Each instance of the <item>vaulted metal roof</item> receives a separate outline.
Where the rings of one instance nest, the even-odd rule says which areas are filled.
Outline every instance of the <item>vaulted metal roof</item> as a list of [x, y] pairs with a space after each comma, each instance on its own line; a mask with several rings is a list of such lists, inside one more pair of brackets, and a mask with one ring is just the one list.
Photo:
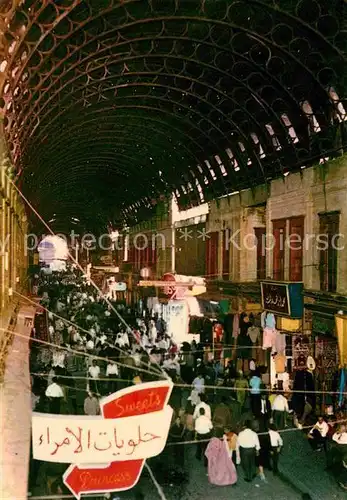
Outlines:
[[25, 0], [15, 12], [6, 16], [5, 53], [0, 69], [3, 75], [3, 109], [6, 135], [21, 186], [43, 216], [70, 220], [71, 215], [90, 225], [123, 220], [132, 223], [148, 217], [160, 196], [175, 191], [180, 208], [185, 208], [233, 191], [248, 188], [340, 153], [346, 144], [346, 4], [341, 0], [242, 0]]

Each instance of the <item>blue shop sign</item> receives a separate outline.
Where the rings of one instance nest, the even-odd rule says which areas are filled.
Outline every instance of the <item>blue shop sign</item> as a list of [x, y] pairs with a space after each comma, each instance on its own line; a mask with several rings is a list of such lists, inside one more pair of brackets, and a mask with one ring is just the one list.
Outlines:
[[299, 319], [303, 317], [303, 282], [287, 282], [265, 281], [261, 283], [261, 291], [262, 305], [264, 310], [271, 312], [280, 316], [285, 316], [294, 319]]

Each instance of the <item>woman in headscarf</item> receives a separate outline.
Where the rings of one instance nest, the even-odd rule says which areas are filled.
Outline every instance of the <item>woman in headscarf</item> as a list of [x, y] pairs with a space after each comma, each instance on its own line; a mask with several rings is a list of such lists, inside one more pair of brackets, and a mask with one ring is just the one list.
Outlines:
[[209, 443], [206, 450], [205, 455], [208, 461], [208, 478], [210, 483], [219, 486], [235, 485], [237, 481], [237, 474], [235, 466], [230, 455], [226, 441], [216, 438], [212, 438]]

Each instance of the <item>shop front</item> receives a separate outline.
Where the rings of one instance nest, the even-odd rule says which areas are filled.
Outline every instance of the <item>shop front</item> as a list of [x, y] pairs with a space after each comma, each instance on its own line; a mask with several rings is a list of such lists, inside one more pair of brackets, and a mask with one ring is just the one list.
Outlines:
[[199, 341], [201, 336], [197, 328], [192, 330], [192, 325], [197, 324], [199, 319], [203, 316], [197, 297], [206, 291], [205, 281], [202, 277], [178, 275], [171, 273], [165, 273], [161, 280], [143, 280], [138, 283], [139, 290], [155, 290], [155, 295], [149, 296], [145, 293], [141, 292], [142, 297], [145, 299], [147, 308], [152, 316], [157, 315], [165, 321], [167, 326], [167, 332], [172, 339], [178, 344], [194, 340]]
[[270, 387], [288, 390], [292, 385], [297, 371], [306, 370], [311, 354], [310, 336], [303, 328], [303, 282], [290, 282], [262, 281], [261, 286], [261, 298], [263, 311], [262, 316], [263, 340], [263, 350], [267, 350], [270, 369]]
[[339, 331], [337, 326], [344, 323], [339, 320], [345, 316], [337, 314], [343, 309], [347, 309], [347, 304], [343, 302], [343, 298], [318, 292], [311, 292], [305, 291], [305, 319], [306, 325], [312, 333], [312, 345], [316, 368], [314, 373], [315, 377], [315, 387], [317, 395], [317, 407], [324, 413], [331, 413], [339, 404], [337, 394], [339, 387], [340, 373], [343, 368], [343, 351], [341, 342], [344, 338], [342, 333], [343, 329]]

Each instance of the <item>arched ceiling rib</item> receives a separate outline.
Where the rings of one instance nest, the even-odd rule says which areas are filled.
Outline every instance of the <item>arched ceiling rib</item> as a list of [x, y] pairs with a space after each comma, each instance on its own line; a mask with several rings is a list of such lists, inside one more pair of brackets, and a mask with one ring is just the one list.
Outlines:
[[5, 21], [4, 59], [0, 67], [3, 79], [3, 110], [6, 134], [21, 185], [44, 217], [50, 218], [53, 213], [69, 220], [72, 213], [88, 228], [107, 221], [132, 223], [149, 217], [159, 196], [175, 191], [180, 208], [185, 208], [227, 193], [256, 185], [344, 150], [346, 97], [345, 59], [347, 43], [344, 0], [284, 0], [280, 2], [251, 0], [25, 0]]

